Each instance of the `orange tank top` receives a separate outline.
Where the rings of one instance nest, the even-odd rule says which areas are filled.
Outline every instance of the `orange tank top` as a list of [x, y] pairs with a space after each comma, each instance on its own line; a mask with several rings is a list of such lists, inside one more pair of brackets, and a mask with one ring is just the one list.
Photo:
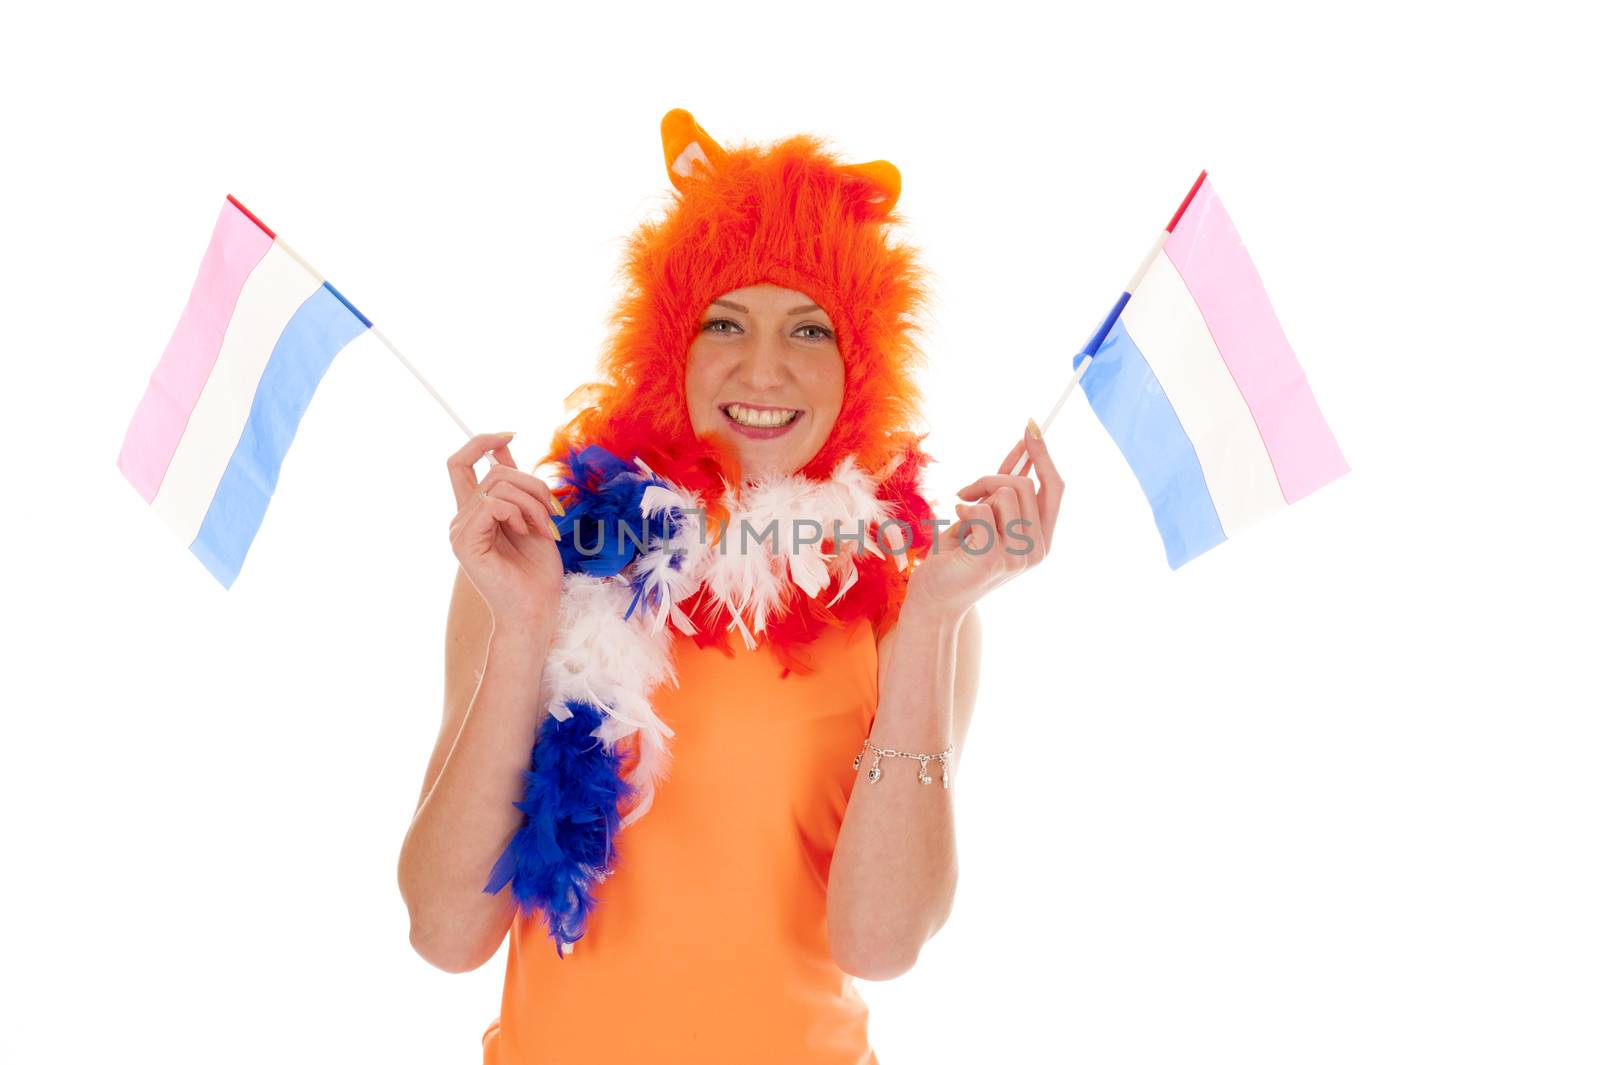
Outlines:
[[662, 1061], [705, 1065], [878, 1065], [867, 1036], [867, 1005], [829, 953], [826, 931], [826, 888], [835, 844], [856, 775], [851, 763], [870, 731], [877, 705], [877, 649], [871, 622], [861, 618], [842, 629], [830, 628], [806, 649], [816, 670], [779, 677], [783, 669], [765, 641], [753, 652], [735, 637], [732, 657], [673, 631], [678, 686], [662, 685], [652, 694], [655, 710], [673, 730], [670, 767], [648, 812], [616, 836], [617, 870], [593, 889], [597, 904], [572, 954], [560, 959], [540, 915], [513, 918], [501, 1011], [483, 1035], [485, 1065], [605, 1065]]

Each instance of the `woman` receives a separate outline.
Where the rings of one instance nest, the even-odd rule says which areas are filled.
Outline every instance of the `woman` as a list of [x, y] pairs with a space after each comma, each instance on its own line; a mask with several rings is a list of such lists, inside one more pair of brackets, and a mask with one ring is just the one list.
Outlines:
[[[997, 469], [960, 490], [959, 525], [935, 521], [918, 485], [927, 458], [909, 427], [917, 413], [915, 324], [926, 295], [914, 252], [887, 239], [900, 179], [887, 162], [842, 166], [811, 136], [724, 150], [681, 109], [662, 121], [667, 166], [678, 195], [665, 219], [641, 226], [627, 248], [627, 285], [596, 383], [545, 458], [560, 469], [560, 491], [514, 465], [506, 434], [476, 437], [448, 461], [458, 507], [450, 535], [460, 566], [447, 627], [447, 711], [399, 869], [417, 951], [453, 973], [480, 967], [512, 934], [501, 1014], [484, 1035], [485, 1062], [873, 1063], [864, 1006], [851, 978], [888, 979], [907, 970], [950, 912], [957, 879], [951, 782], [976, 695], [979, 597], [1046, 556], [1062, 485], [1033, 423]], [[1024, 453], [1041, 481], [1006, 473]], [[473, 467], [487, 453], [496, 461], [480, 483]]]

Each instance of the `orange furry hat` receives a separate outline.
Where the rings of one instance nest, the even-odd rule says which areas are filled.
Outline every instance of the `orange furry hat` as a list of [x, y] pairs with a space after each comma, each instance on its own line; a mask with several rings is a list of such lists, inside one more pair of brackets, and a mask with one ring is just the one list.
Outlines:
[[[668, 174], [679, 195], [664, 218], [641, 225], [628, 241], [622, 273], [626, 284], [600, 364], [603, 380], [573, 393], [585, 406], [555, 436], [547, 461], [559, 463], [573, 446], [596, 442], [623, 456], [647, 448], [701, 451], [690, 424], [684, 385], [686, 358], [706, 306], [730, 290], [766, 282], [805, 292], [828, 313], [846, 369], [843, 406], [831, 436], [802, 472], [807, 477], [826, 477], [845, 454], [853, 454], [864, 469], [876, 470], [914, 445], [908, 434], [920, 415], [920, 394], [912, 375], [925, 361], [913, 338], [927, 301], [925, 277], [912, 248], [887, 239], [900, 189], [899, 171], [887, 161], [842, 166], [815, 136], [803, 133], [765, 148], [754, 146], [721, 147], [681, 108], [665, 115], [661, 127]], [[723, 445], [709, 450], [730, 474], [737, 468]]]
[[[912, 376], [925, 362], [915, 339], [928, 299], [925, 273], [913, 248], [889, 239], [900, 189], [900, 172], [886, 161], [844, 165], [812, 134], [797, 135], [765, 147], [743, 144], [724, 149], [683, 109], [674, 109], [661, 122], [665, 163], [677, 195], [664, 217], [642, 224], [628, 240], [621, 274], [625, 285], [599, 365], [603, 379], [574, 391], [567, 405], [582, 407], [555, 435], [545, 461], [566, 473], [567, 455], [595, 443], [624, 458], [641, 457], [657, 472], [714, 501], [724, 480], [737, 489], [742, 481], [733, 444], [718, 434], [695, 437], [684, 391], [688, 353], [710, 301], [741, 287], [770, 282], [805, 293], [825, 310], [833, 324], [846, 373], [842, 409], [826, 442], [799, 473], [813, 479], [827, 478], [847, 455], [868, 472], [885, 478], [879, 491], [911, 523], [909, 560], [915, 562], [931, 544], [931, 510], [920, 495], [919, 478], [929, 457], [921, 450], [920, 392]], [[891, 623], [905, 588], [892, 564], [876, 583], [888, 609], [879, 626]], [[803, 642], [817, 617], [796, 616], [774, 642]]]

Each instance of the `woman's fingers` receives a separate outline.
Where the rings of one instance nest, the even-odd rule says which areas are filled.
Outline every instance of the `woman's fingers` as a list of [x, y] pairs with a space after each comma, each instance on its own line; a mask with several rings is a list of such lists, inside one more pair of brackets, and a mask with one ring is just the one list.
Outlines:
[[459, 545], [465, 545], [470, 553], [481, 553], [493, 543], [497, 529], [503, 525], [506, 529], [519, 535], [530, 535], [529, 523], [521, 507], [510, 500], [492, 496], [479, 498], [460, 513], [451, 525], [451, 540]]
[[491, 497], [485, 501], [497, 521], [512, 528], [520, 535], [534, 535], [534, 526], [522, 508], [512, 501]]
[[1047, 544], [1052, 536], [1058, 517], [1064, 489], [1064, 482], [1042, 438], [1025, 437], [1024, 441], [1040, 482], [1039, 494], [1039, 507]]
[[484, 455], [492, 453], [498, 462], [515, 467], [507, 444], [514, 434], [508, 433], [480, 434], [471, 438], [463, 447], [449, 457], [447, 466], [458, 511], [464, 507], [474, 491], [478, 490], [478, 481], [474, 468]]
[[987, 498], [996, 510], [999, 524], [996, 550], [1004, 551], [1007, 568], [1021, 569], [1033, 564], [1043, 553], [1038, 546], [1044, 535], [1040, 525], [1037, 501], [1030, 482], [1018, 477], [1023, 482], [1021, 486], [1007, 485], [998, 486]]
[[550, 486], [542, 479], [508, 464], [500, 464], [492, 468], [484, 477], [478, 486], [479, 490], [487, 490], [489, 485], [502, 481], [514, 485], [533, 496], [547, 509], [557, 516], [564, 516], [565, 512], [564, 508], [554, 496]]
[[[1042, 520], [1042, 511], [1036, 488], [1032, 479], [1021, 474], [1015, 479], [1020, 516], [1026, 524], [1023, 531], [1036, 542], [1024, 553], [1024, 542], [1019, 534], [1012, 546], [1020, 552], [1017, 557], [1028, 565], [1038, 560], [1033, 555], [1041, 555], [1049, 549], [1051, 530]], [[1041, 542], [1044, 551], [1037, 550]]]
[[1030, 478], [1019, 475], [989, 474], [981, 477], [956, 492], [960, 498], [971, 500], [985, 496], [1002, 486], [1009, 486], [1018, 491], [1024, 490], [1033, 491], [1035, 486]]
[[[1028, 534], [1041, 541], [1048, 551], [1054, 523], [1048, 520], [1031, 478], [1019, 475], [991, 474], [980, 478], [957, 492], [958, 497], [965, 499], [983, 499], [994, 501], [1002, 487], [1016, 500], [1016, 513], [1012, 515], [1026, 521]], [[1016, 536], [1014, 546], [1020, 549], [1022, 545], [1021, 536]]]
[[1012, 546], [1008, 529], [1012, 528], [1012, 523], [1022, 517], [1019, 493], [1012, 485], [1002, 485], [989, 495], [986, 500], [993, 510], [995, 517], [993, 536], [989, 550], [1000, 554], [1001, 566], [1015, 563], [1016, 556], [1005, 553], [1008, 547]]
[[964, 541], [970, 554], [979, 554], [995, 545], [994, 531], [997, 527], [994, 509], [988, 502], [980, 502], [972, 504], [957, 504], [955, 508], [960, 520], [951, 527], [951, 538], [958, 545]]
[[[1049, 537], [1041, 522], [1041, 515], [1037, 496], [1030, 482], [1026, 482], [1023, 490], [1000, 489], [996, 494], [1015, 495], [1018, 519], [1021, 527], [1013, 532], [1008, 532], [1005, 547], [1011, 553], [1010, 557], [1021, 566], [1033, 565], [1048, 549]], [[1009, 518], [1005, 528], [1010, 529]]]
[[488, 493], [489, 501], [505, 500], [518, 507], [524, 519], [526, 526], [537, 530], [553, 539], [559, 539], [554, 523], [545, 503], [533, 494], [504, 476], [496, 477], [503, 469], [497, 466], [485, 479], [480, 491]]

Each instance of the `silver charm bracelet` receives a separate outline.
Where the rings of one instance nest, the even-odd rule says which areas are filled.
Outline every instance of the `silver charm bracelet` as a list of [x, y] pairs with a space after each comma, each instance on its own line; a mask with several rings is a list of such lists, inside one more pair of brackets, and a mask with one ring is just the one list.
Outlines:
[[859, 770], [865, 752], [869, 748], [875, 752], [875, 757], [868, 773], [868, 783], [876, 783], [882, 776], [880, 764], [884, 756], [912, 758], [919, 762], [918, 780], [925, 785], [933, 783], [933, 779], [928, 773], [928, 761], [937, 760], [941, 763], [943, 784], [947, 790], [950, 786], [949, 762], [954, 753], [953, 745], [936, 754], [918, 754], [897, 751], [891, 748], [878, 747], [869, 739], [865, 740], [862, 750], [854, 757], [853, 768]]

